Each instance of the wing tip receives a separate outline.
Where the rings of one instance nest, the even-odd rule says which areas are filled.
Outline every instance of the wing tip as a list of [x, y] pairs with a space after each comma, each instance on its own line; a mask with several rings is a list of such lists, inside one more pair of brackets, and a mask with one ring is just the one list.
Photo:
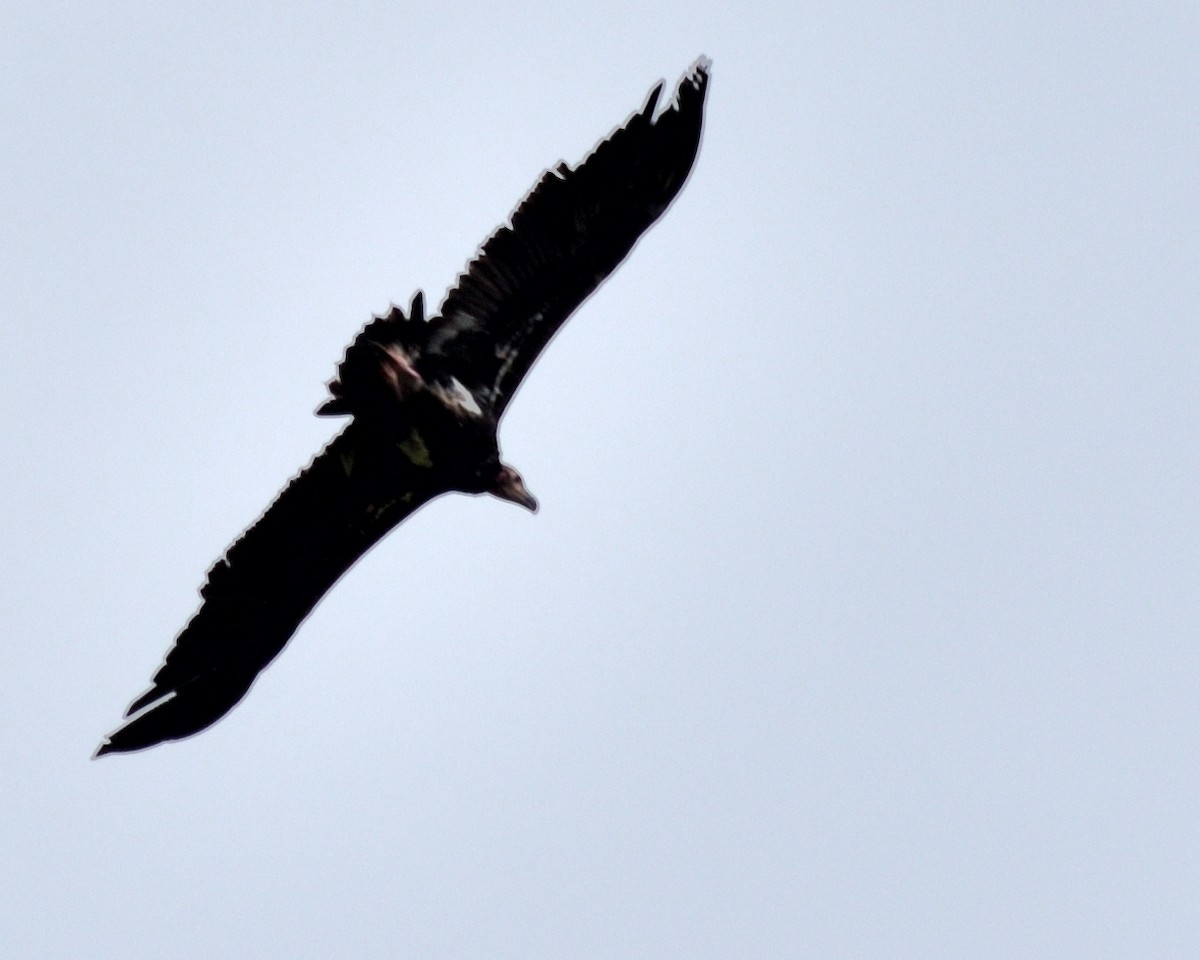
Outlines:
[[115, 753], [127, 753], [140, 751], [156, 745], [164, 740], [140, 735], [138, 718], [127, 722], [104, 738], [93, 753], [91, 759], [95, 760], [107, 755]]
[[676, 108], [681, 105], [683, 98], [698, 95], [702, 103], [705, 97], [708, 83], [711, 77], [712, 69], [712, 60], [708, 57], [701, 54], [684, 73], [677, 86], [673, 104]]
[[146, 744], [133, 746], [121, 745], [116, 739], [121, 731], [119, 729], [103, 740], [90, 757], [91, 760], [97, 760], [107, 755], [137, 752], [147, 749], [158, 744]]
[[690, 92], [703, 95], [712, 72], [712, 59], [701, 53], [686, 70], [677, 85], [672, 102], [661, 111], [656, 110], [659, 99], [666, 84], [662, 81], [655, 85], [648, 95], [639, 115], [643, 118], [657, 118], [668, 111], [678, 108], [682, 97]]

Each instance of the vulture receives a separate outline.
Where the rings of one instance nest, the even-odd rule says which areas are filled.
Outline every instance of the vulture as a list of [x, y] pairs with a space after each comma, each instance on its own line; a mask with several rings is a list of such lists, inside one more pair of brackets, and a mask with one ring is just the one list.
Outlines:
[[152, 678], [152, 686], [130, 703], [123, 725], [105, 739], [93, 755], [136, 751], [201, 732], [234, 708], [328, 590], [367, 550], [420, 507], [444, 493], [490, 494], [536, 512], [537, 504], [518, 471], [500, 459], [497, 425], [533, 363], [570, 315], [615, 269], [677, 196], [688, 177], [699, 149], [711, 64], [702, 56], [681, 79], [672, 102], [660, 109], [661, 82], [650, 92], [642, 108], [602, 141], [575, 168], [562, 163], [544, 173], [510, 216], [481, 246], [433, 316], [426, 317], [423, 294], [417, 291], [407, 312], [398, 307], [368, 323], [347, 349], [317, 415], [350, 417], [347, 424], [208, 571], [199, 606]]

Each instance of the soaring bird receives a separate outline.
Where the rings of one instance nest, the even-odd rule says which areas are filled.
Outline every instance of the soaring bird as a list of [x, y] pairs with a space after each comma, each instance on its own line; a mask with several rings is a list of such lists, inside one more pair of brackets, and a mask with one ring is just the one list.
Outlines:
[[535, 360], [575, 309], [617, 268], [646, 230], [665, 212], [689, 177], [700, 143], [711, 62], [702, 57], [683, 75], [672, 102], [659, 110], [660, 82], [642, 106], [574, 168], [563, 163], [544, 173], [510, 216], [483, 244], [433, 316], [426, 319], [422, 292], [413, 297], [407, 314], [398, 306], [367, 324], [347, 349], [318, 416], [351, 416], [350, 422], [279, 495], [262, 516], [214, 564], [200, 590], [201, 604], [168, 652], [149, 689], [130, 704], [123, 725], [104, 740], [94, 755], [134, 751], [199, 733], [233, 709], [332, 585], [377, 541], [424, 504], [445, 493], [491, 494], [536, 512], [537, 504], [517, 470], [501, 460], [497, 432], [502, 416]]

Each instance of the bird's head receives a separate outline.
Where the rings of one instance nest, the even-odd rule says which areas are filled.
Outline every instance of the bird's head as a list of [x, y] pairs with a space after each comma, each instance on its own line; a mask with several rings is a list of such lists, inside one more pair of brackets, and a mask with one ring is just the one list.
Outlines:
[[521, 505], [535, 514], [538, 508], [538, 502], [530, 493], [526, 487], [522, 477], [514, 468], [507, 464], [501, 463], [493, 481], [487, 492], [496, 497]]

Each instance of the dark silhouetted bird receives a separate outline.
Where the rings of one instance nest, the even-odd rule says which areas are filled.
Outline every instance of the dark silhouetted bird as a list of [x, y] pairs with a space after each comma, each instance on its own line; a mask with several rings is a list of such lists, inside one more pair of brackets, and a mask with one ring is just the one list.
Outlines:
[[430, 500], [446, 492], [488, 493], [536, 511], [537, 504], [517, 471], [501, 461], [496, 427], [538, 354], [581, 302], [606, 279], [677, 195], [691, 171], [699, 147], [710, 64], [702, 57], [681, 80], [673, 103], [658, 111], [661, 84], [653, 88], [643, 108], [605, 139], [575, 169], [563, 164], [543, 175], [510, 217], [483, 245], [432, 318], [425, 319], [422, 293], [416, 293], [407, 314], [398, 307], [369, 323], [348, 348], [319, 415], [350, 415], [352, 420], [213, 566], [200, 593], [202, 601], [154, 676], [152, 686], [129, 706], [124, 725], [102, 742], [95, 755], [133, 751], [196, 734], [234, 707], [336, 580], [392, 528]]

